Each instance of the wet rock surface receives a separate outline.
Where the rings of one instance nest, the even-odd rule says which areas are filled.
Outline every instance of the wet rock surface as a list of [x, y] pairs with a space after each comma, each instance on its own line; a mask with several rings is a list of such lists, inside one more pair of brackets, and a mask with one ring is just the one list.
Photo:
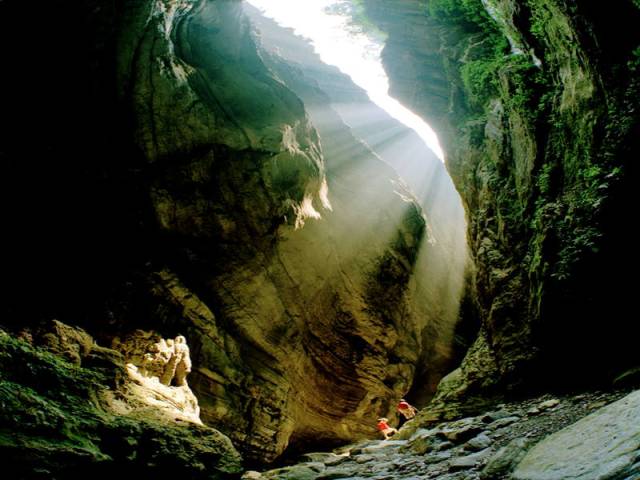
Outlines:
[[[605, 449], [599, 455], [594, 451], [585, 450], [594, 445], [590, 438], [603, 438], [581, 425], [591, 424], [594, 429], [600, 428], [594, 418], [616, 424], [612, 417], [624, 411], [627, 416], [620, 414], [618, 422], [633, 423], [627, 430], [621, 427], [620, 431], [636, 432], [626, 439], [637, 442], [638, 426], [626, 418], [635, 415], [640, 393], [636, 392], [628, 396], [628, 391], [612, 392], [596, 392], [556, 397], [546, 396], [529, 400], [503, 404], [481, 415], [438, 424], [427, 428], [417, 426], [414, 420], [402, 428], [395, 439], [366, 442], [338, 449], [332, 453], [312, 453], [305, 456], [303, 462], [276, 470], [244, 473], [244, 479], [265, 479], [276, 480], [302, 478], [312, 480], [329, 480], [386, 479], [413, 480], [440, 479], [444, 480], [471, 479], [496, 480], [509, 478], [517, 466], [516, 478], [559, 480], [565, 478], [595, 479], [600, 477], [589, 475], [575, 477], [566, 472], [568, 468], [583, 470], [582, 464], [595, 465], [617, 464], [618, 458]], [[556, 453], [560, 470], [569, 476], [549, 475], [544, 469], [538, 470], [535, 462], [526, 459], [544, 457], [549, 450]], [[582, 445], [579, 450], [583, 460], [564, 458], [559, 443], [572, 442]], [[526, 413], [534, 407], [542, 409], [538, 414]], [[625, 444], [621, 451], [632, 451], [634, 446]], [[536, 471], [535, 475], [523, 473], [528, 469]], [[612, 476], [602, 478], [629, 478]], [[605, 432], [609, 439], [611, 432]]]

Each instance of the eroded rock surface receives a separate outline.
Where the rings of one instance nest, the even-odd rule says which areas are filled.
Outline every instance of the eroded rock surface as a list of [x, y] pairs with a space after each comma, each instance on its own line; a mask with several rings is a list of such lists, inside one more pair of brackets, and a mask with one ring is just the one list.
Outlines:
[[[5, 466], [12, 478], [67, 478], [116, 476], [128, 472], [143, 472], [156, 478], [167, 479], [186, 474], [191, 478], [206, 479], [236, 478], [241, 471], [241, 457], [226, 436], [212, 428], [204, 426], [184, 413], [177, 401], [176, 391], [186, 387], [169, 387], [159, 384], [163, 391], [129, 374], [124, 368], [122, 354], [97, 345], [87, 333], [56, 321], [46, 335], [47, 343], [42, 347], [35, 347], [4, 332], [0, 331], [0, 445], [3, 458], [8, 460]], [[73, 345], [71, 339], [82, 339], [82, 345], [89, 346], [81, 356], [81, 365], [60, 352], [60, 345]], [[54, 342], [52, 330], [61, 333]]]
[[[424, 213], [395, 171], [358, 140], [335, 113], [325, 116], [311, 114], [311, 120], [322, 127], [322, 140], [310, 121], [303, 104], [283, 75], [256, 46], [238, 1], [156, 4], [150, 17], [132, 12], [144, 34], [125, 44], [120, 72], [127, 89], [121, 93], [135, 116], [135, 142], [144, 154], [149, 200], [156, 221], [153, 235], [159, 240], [153, 260], [136, 279], [131, 325], [145, 318], [159, 330], [182, 331], [189, 341], [193, 366], [189, 384], [200, 400], [202, 422], [220, 427], [254, 461], [272, 461], [287, 449], [323, 443], [337, 444], [368, 436], [368, 417], [393, 414], [395, 401], [411, 389], [417, 371], [433, 364], [433, 374], [424, 390], [432, 392], [450, 357], [460, 286], [440, 289], [432, 269], [421, 260], [430, 247]], [[442, 293], [449, 301], [446, 309], [435, 303]]]

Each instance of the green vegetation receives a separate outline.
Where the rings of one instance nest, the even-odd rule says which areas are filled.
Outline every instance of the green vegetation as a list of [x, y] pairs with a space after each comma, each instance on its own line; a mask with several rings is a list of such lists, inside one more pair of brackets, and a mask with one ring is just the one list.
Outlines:
[[[479, 184], [485, 183], [492, 196], [488, 213], [497, 222], [494, 226], [515, 255], [514, 246], [520, 244], [522, 257], [529, 259], [531, 269], [543, 268], [553, 279], [562, 280], [570, 277], [576, 264], [598, 250], [602, 234], [597, 219], [602, 206], [606, 201], [611, 182], [622, 173], [617, 167], [604, 165], [594, 157], [593, 133], [590, 125], [557, 109], [564, 86], [550, 72], [554, 65], [534, 66], [531, 56], [510, 54], [505, 37], [494, 20], [489, 16], [480, 0], [436, 0], [429, 3], [428, 10], [430, 15], [444, 24], [462, 25], [467, 40], [466, 49], [457, 57], [460, 82], [466, 111], [457, 111], [455, 117], [459, 136], [466, 139], [468, 146], [477, 149]], [[490, 117], [494, 99], [501, 104], [506, 118], [519, 119], [521, 132], [509, 132], [521, 136], [511, 142], [525, 142], [527, 134], [537, 142], [538, 150], [529, 180], [509, 164], [513, 159], [493, 158], [493, 155], [509, 155], [508, 151], [493, 154], [487, 147], [483, 121]], [[551, 44], [548, 37], [557, 38], [568, 26], [560, 20], [555, 26], [552, 11], [546, 1], [529, 0], [523, 7], [522, 16], [528, 17], [530, 38], [536, 39], [539, 49]], [[640, 67], [640, 47], [633, 51], [627, 64], [631, 72]], [[610, 113], [610, 122], [615, 122], [615, 116]], [[619, 125], [618, 130], [629, 129], [624, 125]]]
[[[531, 6], [530, 33], [539, 40], [544, 40], [546, 35], [545, 30], [546, 26], [552, 21], [552, 13], [543, 6], [545, 5], [537, 4]], [[530, 5], [534, 2], [529, 2]]]
[[482, 31], [499, 32], [493, 20], [489, 15], [480, 0], [431, 0], [428, 4], [428, 11], [430, 16], [440, 19], [449, 20], [454, 20], [459, 23], [462, 22], [467, 24], [467, 26], [474, 26]]

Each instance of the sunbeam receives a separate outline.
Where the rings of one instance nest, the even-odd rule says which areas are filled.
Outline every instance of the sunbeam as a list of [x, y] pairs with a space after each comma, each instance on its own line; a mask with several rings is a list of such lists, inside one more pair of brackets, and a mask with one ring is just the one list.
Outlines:
[[444, 162], [444, 154], [435, 133], [427, 123], [388, 94], [389, 81], [382, 65], [381, 54], [384, 44], [377, 38], [354, 26], [349, 8], [329, 9], [346, 3], [339, 0], [247, 0], [248, 3], [258, 8], [268, 17], [273, 19], [282, 26], [293, 29], [295, 33], [308, 38], [323, 61], [338, 68], [344, 73], [350, 76], [354, 82], [365, 90], [372, 101], [394, 118], [415, 131], [424, 141], [440, 160]]

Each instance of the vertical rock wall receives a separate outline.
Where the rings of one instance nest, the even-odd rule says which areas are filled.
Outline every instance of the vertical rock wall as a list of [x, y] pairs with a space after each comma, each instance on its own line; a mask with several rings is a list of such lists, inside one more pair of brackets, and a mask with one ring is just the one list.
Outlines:
[[632, 200], [633, 159], [638, 153], [637, 73], [639, 36], [634, 26], [640, 16], [637, 3], [626, 1], [602, 9], [588, 2], [553, 0], [504, 1], [446, 0], [387, 2], [366, 0], [367, 14], [390, 35], [383, 55], [392, 83], [392, 93], [426, 118], [438, 131], [447, 154], [447, 163], [465, 203], [469, 218], [469, 239], [475, 265], [473, 302], [482, 321], [481, 333], [460, 368], [442, 382], [439, 392], [440, 407], [456, 410], [456, 404], [519, 385], [593, 383], [638, 360], [631, 340], [639, 332], [623, 312], [630, 301], [627, 255], [631, 248], [626, 230], [628, 219], [624, 212]]

